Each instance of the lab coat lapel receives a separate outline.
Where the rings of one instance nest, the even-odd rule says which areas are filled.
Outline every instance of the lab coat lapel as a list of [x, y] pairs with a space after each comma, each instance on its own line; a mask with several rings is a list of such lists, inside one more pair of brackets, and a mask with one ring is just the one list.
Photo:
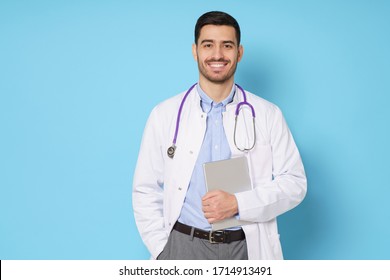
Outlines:
[[206, 128], [206, 121], [207, 115], [202, 112], [200, 105], [200, 97], [195, 88], [188, 97], [188, 98], [183, 108], [179, 132], [177, 140], [177, 147], [174, 159], [174, 165], [172, 169], [174, 173], [171, 178], [171, 194], [175, 197], [174, 201], [176, 201], [175, 205], [170, 205], [173, 216], [178, 216], [180, 213], [181, 207], [184, 200], [198, 155], [203, 141]]

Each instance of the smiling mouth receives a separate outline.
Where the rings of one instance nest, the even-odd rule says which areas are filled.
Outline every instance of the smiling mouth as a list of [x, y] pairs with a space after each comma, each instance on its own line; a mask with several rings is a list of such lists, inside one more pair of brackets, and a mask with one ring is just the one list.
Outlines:
[[217, 61], [215, 62], [207, 62], [207, 65], [211, 68], [217, 70], [219, 70], [226, 66], [229, 63], [225, 61]]

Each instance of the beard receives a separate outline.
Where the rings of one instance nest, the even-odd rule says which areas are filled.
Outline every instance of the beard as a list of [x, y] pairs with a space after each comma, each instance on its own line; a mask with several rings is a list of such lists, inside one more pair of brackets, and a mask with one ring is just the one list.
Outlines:
[[[222, 84], [231, 79], [235, 73], [237, 68], [237, 61], [229, 70], [229, 71], [224, 74], [219, 75], [214, 73], [209, 73], [202, 63], [201, 63], [198, 58], [198, 68], [201, 75], [209, 81], [216, 84]], [[206, 61], [206, 63], [215, 62], [222, 62], [226, 63], [231, 62], [226, 60], [221, 59], [219, 60], [212, 60]]]

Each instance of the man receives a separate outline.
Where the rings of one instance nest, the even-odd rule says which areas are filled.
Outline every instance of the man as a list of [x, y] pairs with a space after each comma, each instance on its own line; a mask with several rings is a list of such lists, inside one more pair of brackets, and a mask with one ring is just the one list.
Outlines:
[[[276, 220], [277, 216], [293, 208], [302, 201], [306, 193], [306, 178], [300, 155], [280, 110], [274, 105], [248, 92], [241, 91], [234, 81], [234, 75], [238, 63], [243, 58], [243, 48], [240, 44], [240, 29], [236, 20], [228, 14], [221, 12], [209, 12], [199, 18], [195, 27], [195, 41], [192, 50], [199, 69], [199, 82], [186, 92], [169, 99], [154, 108], [146, 125], [134, 177], [133, 200], [135, 219], [143, 241], [154, 259], [283, 259]], [[221, 190], [206, 192], [202, 163], [232, 158], [245, 156], [248, 161], [253, 190], [231, 194]], [[211, 224], [230, 217], [234, 217], [251, 223], [219, 232], [211, 232]], [[239, 108], [240, 115], [236, 130], [235, 124], [235, 113], [237, 105], [245, 99], [251, 105]], [[251, 110], [250, 106], [253, 106], [256, 122], [252, 121], [252, 115], [245, 117]]]

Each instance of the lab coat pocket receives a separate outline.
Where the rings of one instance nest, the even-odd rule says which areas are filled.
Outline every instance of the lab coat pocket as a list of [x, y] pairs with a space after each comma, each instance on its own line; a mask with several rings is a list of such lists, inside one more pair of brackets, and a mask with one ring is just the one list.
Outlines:
[[172, 239], [171, 234], [168, 238], [168, 240], [164, 247], [163, 251], [158, 255], [156, 259], [159, 260], [168, 260], [170, 255], [170, 249], [172, 241], [170, 240]]

